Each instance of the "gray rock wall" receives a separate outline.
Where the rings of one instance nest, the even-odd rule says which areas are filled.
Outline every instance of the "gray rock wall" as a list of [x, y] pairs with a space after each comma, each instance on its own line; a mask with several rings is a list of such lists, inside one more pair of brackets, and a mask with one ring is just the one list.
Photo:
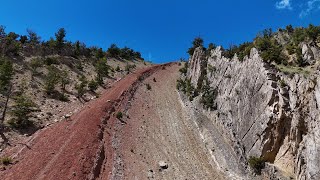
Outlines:
[[[214, 126], [220, 128], [219, 132], [230, 141], [231, 150], [226, 147], [226, 151], [232, 151], [238, 156], [238, 160], [226, 157], [216, 164], [222, 163], [234, 166], [234, 161], [237, 161], [239, 168], [230, 168], [233, 173], [245, 178], [248, 177], [249, 168], [247, 166], [246, 161], [249, 156], [260, 156], [264, 158], [269, 162], [268, 166], [273, 167], [272, 175], [274, 178], [274, 173], [280, 171], [281, 177], [304, 179], [320, 179], [320, 122], [319, 118], [320, 96], [320, 79], [317, 71], [309, 75], [296, 74], [292, 76], [289, 76], [277, 71], [272, 65], [264, 63], [256, 49], [252, 49], [249, 57], [246, 57], [243, 62], [239, 61], [236, 56], [231, 60], [221, 56], [222, 52], [220, 46], [212, 51], [210, 57], [206, 59], [205, 52], [198, 48], [189, 62], [188, 76], [195, 88], [202, 84], [204, 74], [209, 81], [211, 87], [217, 89], [218, 93], [216, 101], [218, 107], [217, 110], [211, 111], [202, 110], [202, 115], [206, 116]], [[210, 125], [201, 125], [206, 134], [204, 141], [210, 142], [214, 142], [214, 130], [210, 136]], [[197, 109], [202, 107], [197, 97], [192, 104]], [[271, 177], [270, 170], [266, 171], [267, 176]], [[220, 146], [213, 144], [211, 145], [222, 148], [226, 146]], [[222, 157], [215, 157], [217, 161]]]

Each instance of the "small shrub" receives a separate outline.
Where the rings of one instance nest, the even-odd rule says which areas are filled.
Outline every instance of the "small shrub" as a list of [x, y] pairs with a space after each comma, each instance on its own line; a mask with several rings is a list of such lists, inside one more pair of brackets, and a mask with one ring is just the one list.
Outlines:
[[47, 94], [51, 94], [54, 90], [56, 86], [57, 82], [58, 83], [60, 79], [60, 74], [61, 72], [57, 68], [53, 66], [49, 66], [48, 69], [48, 73], [45, 79], [44, 85], [45, 85], [44, 87]]
[[80, 71], [83, 71], [83, 66], [81, 62], [80, 61], [76, 64], [76, 68]]
[[80, 80], [80, 84], [76, 84], [75, 87], [76, 91], [77, 89], [78, 98], [80, 98], [85, 94], [86, 90], [87, 83], [88, 83], [85, 77], [83, 76], [81, 76], [79, 80]]
[[14, 117], [9, 123], [12, 126], [16, 128], [22, 128], [27, 127], [32, 124], [32, 123], [33, 122], [28, 119], [32, 116], [29, 115], [33, 112], [34, 112], [34, 108], [36, 107], [36, 104], [29, 98], [23, 94], [22, 94], [15, 97], [15, 103], [12, 108], [11, 113]]
[[47, 57], [44, 62], [47, 66], [49, 66], [53, 64], [59, 64], [59, 60], [58, 62], [57, 58], [51, 57]]
[[218, 109], [217, 108], [217, 104], [216, 106], [215, 100], [218, 94], [216, 89], [212, 89], [209, 85], [208, 81], [202, 88], [202, 91], [203, 93], [200, 100], [200, 103], [204, 105], [202, 106], [206, 109], [210, 109], [209, 108], [212, 110]]
[[68, 95], [67, 97], [64, 93], [60, 93], [62, 94], [59, 94], [58, 99], [63, 102], [68, 102], [69, 100]]
[[143, 81], [144, 79], [144, 77], [143, 76], [139, 76], [138, 79], [139, 81]]
[[186, 63], [185, 63], [183, 68], [179, 69], [179, 72], [184, 75], [187, 75], [188, 65], [187, 61]]
[[120, 65], [118, 65], [115, 70], [115, 71], [120, 72], [121, 70], [119, 66]]
[[118, 119], [122, 119], [123, 117], [123, 113], [119, 111], [118, 113], [117, 111], [116, 118]]
[[13, 161], [11, 157], [5, 157], [1, 158], [0, 162], [1, 160], [1, 164], [5, 165], [6, 166], [12, 163]]
[[32, 76], [33, 75], [39, 74], [38, 73], [37, 69], [41, 67], [42, 65], [42, 60], [39, 58], [33, 58], [30, 62], [30, 67], [32, 72]]
[[263, 158], [258, 157], [250, 156], [249, 161], [248, 159], [249, 166], [253, 169], [255, 173], [259, 175], [261, 174], [261, 170], [265, 167], [265, 162]]
[[125, 67], [125, 71], [126, 71], [128, 75], [132, 70], [133, 69], [137, 68], [136, 67], [136, 65], [134, 64], [130, 65], [128, 62]]
[[216, 71], [216, 67], [213, 66], [209, 64], [208, 65], [207, 69], [208, 67], [208, 71], [212, 77], [212, 74]]
[[88, 83], [88, 87], [90, 91], [95, 92], [93, 91], [97, 90], [98, 86], [98, 82], [94, 81], [96, 80], [92, 80]]
[[151, 85], [150, 84], [146, 84], [146, 86], [147, 90], [151, 90]]
[[280, 83], [281, 88], [283, 88], [287, 86], [286, 82], [285, 82], [283, 78], [282, 80], [281, 78]]

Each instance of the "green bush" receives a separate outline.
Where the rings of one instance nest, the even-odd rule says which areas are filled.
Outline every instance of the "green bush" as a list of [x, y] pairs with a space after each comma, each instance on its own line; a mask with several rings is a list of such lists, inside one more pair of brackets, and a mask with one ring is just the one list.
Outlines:
[[187, 75], [188, 67], [188, 62], [185, 62], [184, 65], [184, 67], [180, 69], [179, 70], [180, 73], [184, 75]]
[[66, 89], [66, 85], [70, 84], [69, 73], [65, 70], [61, 72], [60, 79], [61, 89], [64, 90]]
[[97, 90], [98, 86], [98, 82], [94, 81], [96, 80], [92, 80], [88, 83], [88, 87], [90, 91], [95, 92], [93, 91]]
[[203, 104], [203, 106], [205, 109], [209, 109], [214, 110], [217, 108], [215, 101], [216, 98], [218, 93], [217, 94], [217, 90], [210, 87], [208, 81], [206, 81], [206, 84], [202, 86], [202, 90], [201, 90], [203, 94], [202, 95], [200, 101], [201, 104]]
[[12, 62], [6, 59], [0, 57], [0, 93], [2, 93], [6, 92], [9, 88], [14, 71]]
[[253, 169], [255, 173], [259, 175], [261, 174], [261, 170], [265, 167], [265, 162], [263, 158], [258, 157], [250, 156], [248, 162], [250, 167]]
[[123, 117], [123, 113], [121, 112], [117, 112], [116, 117], [118, 119], [122, 119]]
[[32, 58], [30, 62], [30, 66], [32, 74], [33, 75], [37, 75], [38, 73], [37, 69], [41, 67], [42, 67], [43, 63], [43, 60], [39, 58], [33, 58], [33, 60]]
[[289, 43], [286, 47], [286, 51], [287, 50], [289, 55], [291, 55], [295, 53], [296, 52], [296, 48], [297, 48], [293, 43]]
[[68, 96], [67, 96], [63, 93], [59, 93], [58, 98], [60, 101], [64, 102], [68, 102], [69, 100]]
[[208, 67], [208, 71], [210, 74], [211, 77], [212, 75], [216, 70], [216, 67], [212, 66], [213, 65], [208, 64], [207, 69]]
[[103, 84], [103, 78], [108, 76], [109, 74], [110, 67], [107, 63], [105, 59], [100, 59], [95, 65], [95, 70], [97, 74], [97, 81], [100, 85]]
[[61, 73], [60, 70], [55, 67], [51, 65], [52, 66], [48, 66], [48, 73], [45, 78], [44, 87], [47, 94], [51, 94], [54, 90], [61, 77], [60, 74]]
[[13, 160], [11, 157], [4, 157], [0, 159], [1, 164], [6, 165], [4, 166], [9, 166], [7, 165], [12, 164]]
[[190, 100], [190, 98], [193, 99], [196, 95], [197, 97], [197, 92], [195, 88], [192, 86], [191, 79], [185, 79], [187, 80], [179, 79], [177, 81], [176, 88], [181, 91], [188, 96]]
[[306, 27], [306, 34], [309, 38], [310, 39], [314, 41], [317, 39], [320, 33], [320, 27], [312, 25], [311, 23], [307, 29]]
[[53, 57], [47, 57], [46, 59], [45, 57], [44, 64], [48, 66], [55, 64], [59, 64], [59, 62], [57, 58]]
[[287, 86], [287, 85], [284, 79], [282, 79], [281, 78], [280, 83], [281, 88], [283, 88]]
[[88, 83], [85, 77], [86, 76], [81, 76], [79, 80], [81, 82], [75, 85], [75, 89], [77, 90], [77, 94], [78, 98], [81, 98], [84, 94], [86, 91], [86, 87]]
[[288, 25], [287, 27], [286, 25], [286, 31], [290, 34], [294, 32], [294, 27], [293, 29], [292, 25]]
[[12, 108], [11, 113], [12, 114], [14, 118], [10, 121], [10, 125], [16, 128], [22, 128], [27, 127], [33, 123], [29, 120], [30, 118], [30, 114], [33, 112], [36, 105], [31, 99], [26, 96], [22, 94], [20, 95], [19, 95], [14, 98], [15, 102], [15, 103]]
[[135, 64], [131, 64], [127, 63], [125, 67], [125, 71], [126, 71], [128, 75], [132, 70], [133, 69], [137, 68], [136, 67], [136, 65]]
[[292, 39], [295, 45], [300, 45], [298, 44], [305, 40], [307, 36], [305, 30], [306, 29], [300, 28], [296, 28], [293, 33], [292, 35]]
[[115, 70], [115, 71], [120, 72], [121, 70], [119, 66], [120, 65], [118, 65]]
[[204, 49], [203, 43], [204, 43], [203, 39], [201, 37], [197, 37], [193, 40], [192, 45], [194, 45], [190, 48], [189, 48], [188, 53], [191, 57], [193, 55], [196, 48], [201, 47]]

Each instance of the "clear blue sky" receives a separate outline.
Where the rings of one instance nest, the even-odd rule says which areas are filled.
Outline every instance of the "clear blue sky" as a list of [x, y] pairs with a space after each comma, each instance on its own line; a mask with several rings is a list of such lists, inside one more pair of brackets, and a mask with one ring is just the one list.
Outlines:
[[227, 47], [232, 44], [238, 44], [245, 41], [251, 41], [259, 31], [270, 27], [274, 29], [291, 24], [295, 26], [306, 26], [311, 23], [319, 26], [320, 14], [320, 0], [191, 0], [92, 0], [88, 1], [76, 0], [1, 0], [0, 24], [7, 27], [7, 32], [12, 31], [21, 34], [26, 34], [26, 29], [29, 28], [35, 31], [45, 40], [54, 35], [58, 28], [63, 27], [67, 30], [67, 39], [73, 41], [80, 40], [90, 46], [96, 45], [106, 49], [113, 43], [123, 46], [128, 46], [142, 53], [143, 57], [159, 63], [175, 60], [181, 57], [188, 58], [186, 52], [195, 36], [201, 36], [207, 44], [210, 42]]

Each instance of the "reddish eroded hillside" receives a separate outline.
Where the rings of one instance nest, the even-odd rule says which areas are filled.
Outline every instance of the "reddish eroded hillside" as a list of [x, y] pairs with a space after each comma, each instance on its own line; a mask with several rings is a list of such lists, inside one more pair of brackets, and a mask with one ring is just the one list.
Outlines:
[[[12, 157], [14, 162], [10, 167], [6, 167], [7, 169], [0, 172], [1, 179], [94, 179], [99, 176], [100, 168], [103, 161], [103, 151], [112, 151], [111, 145], [104, 147], [103, 142], [108, 144], [110, 136], [106, 135], [112, 133], [112, 126], [117, 120], [113, 116], [114, 112], [120, 108], [135, 90], [143, 77], [148, 75], [161, 68], [161, 66], [155, 66], [140, 70], [130, 75], [116, 83], [109, 89], [97, 100], [89, 103], [78, 113], [73, 116], [68, 120], [59, 123], [38, 132], [27, 142], [23, 145], [19, 145], [7, 150], [6, 155]], [[111, 128], [105, 129], [106, 125]]]
[[[186, 109], [180, 101], [175, 85], [179, 74], [178, 70], [180, 66], [176, 63], [172, 63], [143, 69], [131, 74], [113, 85], [110, 89], [106, 90], [100, 98], [87, 104], [84, 108], [69, 119], [37, 132], [28, 142], [6, 150], [5, 154], [13, 158], [13, 164], [0, 171], [1, 179], [11, 180], [56, 179], [157, 179], [223, 179], [220, 172], [216, 170], [215, 166], [191, 118], [186, 116]], [[118, 112], [123, 112], [123, 117], [119, 119], [115, 117]], [[146, 84], [151, 85], [148, 89]]]

